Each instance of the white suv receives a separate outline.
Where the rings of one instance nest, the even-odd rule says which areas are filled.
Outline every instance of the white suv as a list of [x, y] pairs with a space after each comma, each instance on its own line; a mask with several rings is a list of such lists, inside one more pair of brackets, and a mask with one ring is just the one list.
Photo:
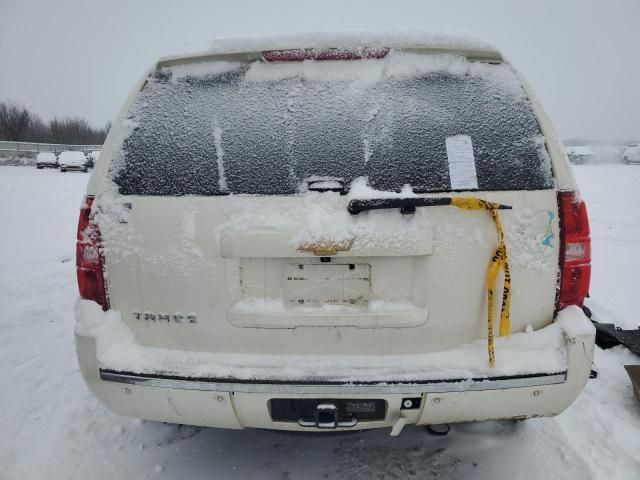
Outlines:
[[630, 145], [623, 153], [623, 159], [624, 163], [629, 164], [640, 164], [640, 144], [636, 144], [634, 145]]
[[93, 392], [109, 409], [121, 415], [201, 426], [317, 431], [391, 427], [394, 435], [405, 425], [556, 415], [577, 397], [590, 374], [595, 330], [580, 308], [589, 289], [590, 243], [587, 215], [561, 144], [529, 87], [495, 49], [465, 39], [357, 36], [340, 38], [284, 38], [227, 45], [200, 56], [163, 60], [139, 82], [110, 131], [80, 212], [76, 266], [81, 297], [76, 304], [76, 344], [82, 375]]
[[71, 170], [76, 170], [80, 171], [87, 172], [88, 170], [86, 163], [86, 158], [83, 152], [79, 151], [64, 151], [59, 155], [58, 160], [60, 167], [60, 172], [65, 172]]
[[41, 169], [45, 167], [49, 167], [56, 168], [58, 167], [58, 161], [54, 152], [43, 152], [37, 154], [36, 159], [36, 165], [37, 169]]

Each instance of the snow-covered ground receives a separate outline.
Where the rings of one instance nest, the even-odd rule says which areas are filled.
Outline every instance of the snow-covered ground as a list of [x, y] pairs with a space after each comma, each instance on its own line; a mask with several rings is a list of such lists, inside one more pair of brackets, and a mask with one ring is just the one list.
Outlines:
[[[625, 479], [640, 478], [640, 403], [636, 401], [622, 364], [640, 364], [640, 359], [621, 347], [606, 351], [597, 349], [595, 362], [599, 373], [573, 405], [559, 417], [515, 422], [506, 421], [456, 425], [448, 437], [432, 437], [420, 428], [406, 428], [399, 438], [390, 438], [387, 430], [343, 435], [311, 436], [263, 431], [231, 431], [173, 426], [118, 417], [105, 410], [91, 395], [80, 377], [74, 351], [72, 307], [76, 296], [74, 246], [77, 217], [88, 175], [22, 167], [0, 167], [0, 430], [0, 479], [110, 479], [114, 478], [249, 479], [398, 478]], [[593, 243], [593, 276], [591, 304], [597, 319], [633, 328], [640, 323], [634, 307], [640, 261], [640, 197], [635, 195], [640, 184], [640, 166], [598, 165], [574, 167], [590, 212]]]

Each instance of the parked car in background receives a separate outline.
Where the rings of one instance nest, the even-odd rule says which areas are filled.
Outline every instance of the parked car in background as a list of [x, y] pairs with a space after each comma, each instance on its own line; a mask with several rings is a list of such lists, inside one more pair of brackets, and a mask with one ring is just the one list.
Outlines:
[[86, 158], [83, 152], [79, 151], [64, 151], [59, 155], [58, 160], [60, 167], [60, 172], [65, 172], [71, 170], [76, 170], [86, 172], [89, 170], [86, 164]]
[[580, 308], [588, 292], [591, 266], [587, 212], [561, 144], [533, 92], [495, 48], [463, 38], [368, 37], [360, 33], [352, 37], [256, 39], [205, 54], [162, 61], [137, 84], [110, 131], [81, 208], [77, 234], [77, 271], [80, 296], [75, 308], [77, 353], [83, 378], [99, 400], [117, 414], [168, 422], [238, 429], [246, 427], [317, 432], [388, 427], [395, 436], [405, 425], [558, 415], [573, 402], [589, 378], [596, 330]]
[[92, 151], [87, 154], [87, 165], [89, 168], [93, 168], [98, 160], [100, 155], [100, 151]]
[[623, 153], [623, 162], [627, 164], [640, 164], [640, 144], [630, 145]]
[[587, 146], [566, 146], [565, 149], [570, 162], [574, 164], [579, 165], [589, 163], [594, 160], [596, 156], [593, 147]]
[[37, 154], [36, 159], [36, 166], [38, 169], [47, 168], [58, 168], [58, 161], [54, 152], [43, 152]]

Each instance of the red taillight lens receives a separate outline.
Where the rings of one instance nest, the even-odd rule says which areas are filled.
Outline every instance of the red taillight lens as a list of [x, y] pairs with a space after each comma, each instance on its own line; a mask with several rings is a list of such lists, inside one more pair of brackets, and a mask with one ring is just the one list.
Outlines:
[[109, 307], [106, 292], [103, 273], [103, 258], [101, 250], [101, 235], [97, 224], [91, 216], [91, 208], [93, 201], [93, 197], [87, 196], [82, 205], [80, 212], [77, 234], [76, 255], [76, 266], [79, 291], [81, 298], [95, 301], [100, 304], [105, 312]]
[[574, 192], [559, 192], [558, 197], [560, 228], [560, 275], [557, 305], [558, 310], [570, 305], [582, 306], [584, 299], [589, 292], [591, 269], [591, 254], [590, 233], [586, 205]]

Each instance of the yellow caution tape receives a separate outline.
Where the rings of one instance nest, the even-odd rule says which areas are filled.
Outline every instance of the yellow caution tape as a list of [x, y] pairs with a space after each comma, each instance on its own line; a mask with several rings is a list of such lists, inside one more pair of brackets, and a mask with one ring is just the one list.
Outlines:
[[502, 226], [498, 212], [501, 204], [493, 203], [474, 197], [451, 198], [451, 205], [465, 210], [488, 210], [491, 215], [496, 227], [498, 242], [495, 252], [490, 261], [486, 274], [488, 307], [487, 324], [488, 328], [487, 345], [490, 366], [494, 368], [495, 360], [493, 321], [493, 309], [496, 278], [500, 270], [504, 269], [504, 279], [502, 300], [499, 329], [499, 336], [508, 336], [510, 332], [510, 320], [509, 316], [511, 296], [511, 280], [506, 248]]

